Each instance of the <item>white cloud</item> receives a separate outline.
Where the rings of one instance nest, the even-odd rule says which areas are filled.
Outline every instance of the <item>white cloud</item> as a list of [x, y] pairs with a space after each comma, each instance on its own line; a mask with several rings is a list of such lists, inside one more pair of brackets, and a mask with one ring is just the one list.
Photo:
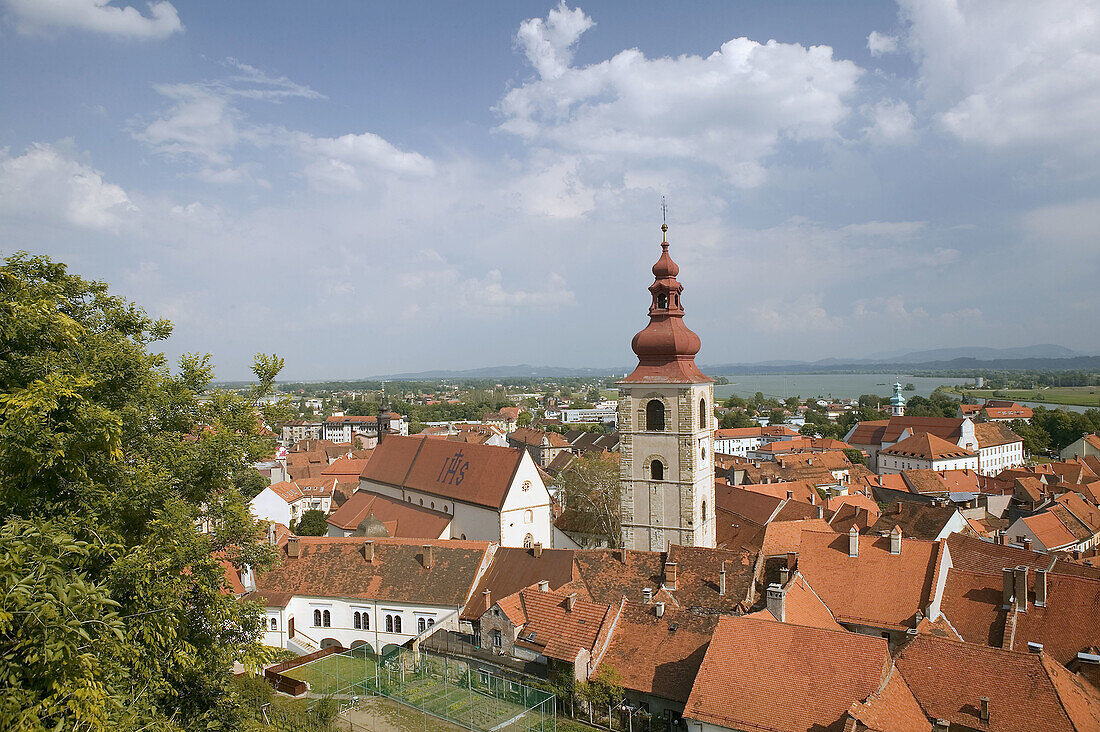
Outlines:
[[1027, 212], [1022, 219], [1023, 227], [1029, 241], [1030, 256], [1052, 255], [1060, 257], [1059, 263], [1081, 265], [1082, 260], [1093, 261], [1100, 255], [1100, 249], [1097, 245], [1097, 233], [1100, 229], [1100, 197], [1049, 205]]
[[139, 40], [161, 39], [184, 30], [176, 9], [169, 1], [148, 2], [148, 15], [143, 15], [137, 8], [128, 5], [120, 7], [109, 4], [109, 0], [2, 0], [15, 16], [18, 29], [25, 33], [41, 32], [51, 29], [75, 29]]
[[61, 223], [80, 229], [115, 231], [124, 223], [132, 219], [137, 210], [121, 186], [104, 181], [101, 173], [78, 161], [71, 150], [71, 141], [65, 141], [59, 145], [37, 143], [28, 148], [22, 156], [11, 157], [7, 149], [0, 149], [0, 210], [5, 218], [37, 221], [50, 224]]
[[571, 46], [591, 22], [579, 9], [571, 11], [560, 5], [545, 21], [525, 21], [519, 40], [540, 76], [509, 91], [496, 107], [503, 120], [498, 128], [530, 142], [593, 157], [624, 159], [631, 162], [686, 161], [717, 166], [732, 182], [749, 188], [762, 182], [762, 161], [775, 151], [781, 139], [819, 140], [837, 137], [837, 125], [849, 115], [848, 98], [854, 94], [861, 70], [850, 61], [834, 59], [830, 46], [806, 47], [772, 41], [763, 44], [744, 38], [732, 39], [706, 58], [694, 55], [648, 59], [639, 49], [624, 50], [607, 60], [584, 67], [570, 66]]
[[305, 133], [297, 133], [290, 136], [287, 141], [309, 159], [305, 173], [314, 184], [326, 184], [358, 190], [362, 187], [361, 175], [365, 172], [381, 172], [409, 176], [429, 176], [434, 174], [435, 168], [433, 161], [417, 152], [405, 152], [376, 134], [367, 132], [359, 134], [348, 134], [335, 138], [314, 137]]
[[843, 319], [830, 315], [823, 305], [821, 296], [815, 293], [808, 293], [791, 299], [771, 299], [749, 306], [750, 326], [753, 330], [768, 332], [794, 333], [831, 332], [838, 330], [843, 326]]
[[961, 139], [992, 147], [1023, 145], [1060, 148], [1068, 156], [1100, 152], [1096, 121], [1100, 116], [1100, 5], [1092, 0], [974, 0], [965, 4], [952, 0], [899, 0], [908, 28], [908, 45], [920, 65], [920, 80], [928, 104], [944, 129]]
[[906, 102], [897, 100], [883, 99], [874, 104], [864, 108], [864, 112], [872, 123], [862, 130], [869, 141], [877, 143], [898, 143], [912, 141], [915, 123], [915, 118]]
[[522, 22], [516, 36], [517, 43], [524, 51], [528, 59], [543, 79], [555, 79], [561, 77], [571, 65], [574, 46], [584, 32], [594, 26], [595, 22], [584, 13], [580, 8], [568, 9], [565, 2], [561, 0], [557, 8], [551, 10], [545, 22], [540, 18], [531, 18]]
[[158, 152], [171, 156], [193, 155], [208, 164], [224, 166], [230, 162], [229, 151], [247, 136], [255, 136], [255, 131], [242, 129], [243, 115], [225, 96], [201, 84], [156, 85], [157, 92], [173, 101], [173, 105], [159, 118], [149, 123], [134, 136], [149, 145]]
[[898, 48], [898, 37], [880, 33], [877, 31], [872, 31], [867, 38], [867, 46], [872, 56], [880, 56], [897, 52]]

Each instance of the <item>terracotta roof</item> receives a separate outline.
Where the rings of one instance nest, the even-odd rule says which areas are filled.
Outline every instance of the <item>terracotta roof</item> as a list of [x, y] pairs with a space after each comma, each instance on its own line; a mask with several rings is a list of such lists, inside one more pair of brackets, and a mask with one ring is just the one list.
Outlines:
[[853, 485], [848, 494], [829, 498], [826, 505], [827, 509], [831, 512], [838, 511], [842, 505], [850, 505], [865, 509], [872, 515], [871, 522], [873, 523], [878, 517], [880, 513], [880, 508], [877, 502], [867, 494], [857, 491]]
[[895, 444], [881, 450], [880, 454], [892, 455], [902, 457], [910, 457], [928, 460], [937, 460], [978, 456], [975, 451], [960, 447], [955, 443], [943, 439], [931, 433], [917, 433]]
[[781, 467], [806, 466], [819, 467], [831, 470], [847, 470], [851, 464], [844, 452], [833, 450], [819, 452], [782, 454], [776, 456], [776, 461]]
[[[829, 609], [801, 575], [797, 571], [784, 587], [784, 622], [797, 625], [844, 631], [844, 627], [837, 623]], [[778, 620], [765, 608], [744, 617], [757, 617], [767, 620]]]
[[1033, 410], [1029, 407], [1017, 405], [1011, 407], [996, 407], [986, 406], [983, 411], [987, 419], [996, 420], [1010, 420], [1021, 419], [1030, 420], [1033, 416]]
[[884, 440], [883, 438], [889, 425], [889, 420], [871, 420], [859, 422], [856, 426], [855, 429], [847, 439], [848, 443], [856, 446], [861, 445], [873, 446], [882, 444]]
[[1053, 510], [1047, 510], [1032, 516], [1025, 517], [1021, 519], [1039, 542], [1048, 550], [1052, 550], [1076, 543], [1079, 539]]
[[340, 457], [322, 471], [322, 474], [328, 476], [337, 476], [341, 480], [338, 482], [351, 482], [358, 483], [360, 474], [370, 458], [363, 459], [346, 457]]
[[[1055, 662], [1045, 653], [1014, 652], [925, 635], [920, 635], [898, 650], [895, 662], [922, 707], [929, 715], [969, 729], [1010, 732], [1033, 730], [1037, 732], [1080, 732], [1100, 729], [1100, 692]], [[989, 720], [980, 720], [980, 700], [983, 696], [989, 700]]]
[[952, 559], [953, 568], [963, 570], [996, 575], [999, 579], [1002, 568], [1026, 565], [1032, 573], [1039, 568], [1048, 569], [1051, 573], [1068, 574], [1100, 579], [1100, 569], [1083, 567], [1065, 562], [1058, 556], [1025, 549], [1015, 546], [998, 544], [958, 534], [952, 534], [946, 539]]
[[750, 483], [742, 484], [739, 488], [749, 492], [767, 495], [782, 500], [787, 499], [790, 493], [792, 499], [805, 503], [820, 500], [814, 481], [802, 480], [768, 483]]
[[[597, 640], [606, 624], [612, 621], [618, 613], [621, 602], [611, 605], [595, 603], [576, 597], [570, 610], [566, 591], [542, 591], [532, 586], [518, 592], [523, 620], [523, 626], [516, 644], [537, 650], [547, 657], [572, 663], [576, 660], [581, 649], [594, 652]], [[509, 616], [510, 620], [516, 612], [513, 601]]]
[[496, 509], [501, 507], [514, 476], [525, 454], [524, 450], [494, 446], [451, 443], [414, 437], [391, 436], [380, 444], [365, 467], [361, 476], [363, 480], [396, 486]]
[[719, 548], [752, 551], [758, 551], [762, 544], [764, 536], [764, 525], [760, 524], [721, 507], [717, 507], [715, 511], [716, 529], [716, 544]]
[[549, 581], [551, 589], [556, 590], [573, 579], [574, 551], [562, 549], [542, 549], [540, 557], [535, 557], [533, 549], [501, 547], [496, 550], [489, 566], [481, 577], [467, 607], [463, 609], [462, 620], [473, 620], [478, 618], [486, 611], [484, 591], [488, 589], [492, 600], [509, 596], [542, 580]]
[[890, 537], [859, 536], [857, 557], [849, 557], [849, 536], [804, 531], [798, 559], [798, 569], [840, 622], [858, 623], [887, 628], [906, 629], [913, 627], [913, 618], [918, 610], [924, 610], [931, 598], [932, 582], [938, 554], [938, 543], [903, 537], [901, 553], [897, 555], [890, 554]]
[[330, 525], [346, 530], [355, 530], [363, 520], [372, 515], [387, 525], [393, 523], [397, 532], [390, 535], [400, 538], [439, 539], [453, 519], [451, 515], [369, 491], [354, 491], [348, 499], [326, 519]]
[[835, 535], [836, 531], [823, 519], [811, 518], [802, 520], [786, 521], [775, 521], [766, 525], [761, 551], [765, 557], [782, 556], [789, 552], [798, 552], [803, 531], [817, 531]]
[[1100, 531], [1100, 508], [1084, 499], [1076, 492], [1072, 492], [1063, 494], [1057, 498], [1056, 502], [1072, 513], [1076, 518], [1094, 534]]
[[538, 430], [529, 428], [518, 428], [508, 435], [508, 441], [535, 446], [541, 446], [545, 440], [550, 447], [567, 447], [571, 444], [558, 432]]
[[736, 439], [752, 437], [759, 437], [764, 434], [763, 428], [759, 426], [755, 427], [733, 428], [718, 429], [714, 431], [714, 439]]
[[[326, 418], [326, 423], [376, 423], [378, 419], [376, 415], [344, 415], [342, 416], [330, 416]], [[402, 415], [392, 412], [386, 414], [391, 419], [401, 419]]]
[[[741, 608], [751, 586], [754, 567], [753, 556], [745, 552], [672, 545], [670, 552], [600, 549], [576, 551], [574, 561], [576, 566], [575, 575], [594, 601], [607, 604], [617, 603], [624, 596], [631, 602], [640, 602], [645, 588], [651, 589], [655, 598], [661, 595], [670, 603], [685, 607], [732, 612]], [[665, 590], [664, 570], [666, 557], [678, 564], [676, 590]], [[719, 596], [718, 578], [724, 561], [727, 573], [727, 593]]]
[[878, 519], [878, 511], [873, 514], [866, 508], [849, 504], [842, 504], [840, 508], [831, 516], [828, 522], [830, 526], [835, 532], [846, 534], [854, 526], [861, 534]]
[[332, 497], [336, 482], [335, 478], [314, 479], [308, 478], [303, 478], [292, 481], [284, 481], [270, 485], [271, 490], [289, 504], [307, 497]]
[[663, 618], [657, 618], [654, 606], [628, 602], [624, 605], [607, 651], [597, 669], [612, 668], [620, 675], [622, 686], [626, 689], [681, 703], [686, 702], [718, 620], [718, 616], [693, 612], [667, 605]]
[[[257, 577], [257, 590], [263, 595], [324, 597], [386, 600], [455, 607], [464, 605], [490, 544], [482, 541], [433, 541], [374, 538], [375, 560], [370, 563], [364, 558], [364, 538], [299, 537], [300, 557], [282, 556], [279, 564]], [[423, 543], [433, 546], [433, 564], [430, 570], [423, 566]]]
[[719, 621], [683, 713], [684, 717], [747, 732], [805, 732], [843, 729], [848, 710], [884, 687], [892, 664], [884, 638], [744, 617], [722, 616]]
[[920, 494], [931, 494], [935, 495], [947, 493], [951, 490], [944, 478], [941, 471], [929, 469], [916, 469], [914, 470], [905, 470], [900, 473], [903, 481], [910, 492]]
[[[768, 522], [782, 502], [782, 499], [767, 493], [749, 490], [747, 486], [736, 487], [715, 485], [715, 500], [717, 507], [746, 518], [761, 526]], [[784, 498], [786, 489], [783, 489]]]
[[948, 523], [958, 511], [952, 506], [944, 507], [921, 503], [903, 501], [892, 504], [881, 514], [877, 522], [868, 529], [868, 533], [888, 532], [896, 526], [900, 527], [904, 537], [931, 541], [937, 539]]
[[996, 422], [979, 422], [974, 425], [975, 434], [980, 448], [1010, 444], [1023, 441], [1021, 437], [1012, 431], [1007, 424]]
[[927, 717], [901, 673], [895, 668], [881, 691], [874, 694], [865, 702], [855, 703], [849, 711], [850, 716], [859, 722], [868, 730], [875, 732], [896, 732], [906, 731], [921, 732], [932, 729], [932, 723]]
[[984, 406], [979, 404], [960, 404], [959, 407], [960, 412], [965, 416], [974, 416], [980, 413]]

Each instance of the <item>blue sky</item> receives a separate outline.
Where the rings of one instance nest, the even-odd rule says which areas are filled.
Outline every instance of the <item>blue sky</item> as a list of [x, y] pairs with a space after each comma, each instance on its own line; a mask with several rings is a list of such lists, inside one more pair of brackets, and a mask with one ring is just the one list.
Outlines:
[[703, 339], [702, 363], [857, 356], [906, 348], [1055, 342], [1086, 352], [1100, 350], [1100, 175], [1100, 5], [1094, 0], [902, 0], [890, 2], [509, 3], [135, 3], [98, 0], [0, 0], [0, 252], [46, 252], [177, 323], [166, 352], [212, 351], [221, 378], [244, 377], [252, 352], [275, 351], [286, 358], [289, 378], [353, 377], [400, 371], [521, 363], [616, 367], [630, 363], [629, 337], [644, 324], [650, 268], [658, 253], [661, 196], [667, 196], [674, 255], [680, 264], [689, 323]]

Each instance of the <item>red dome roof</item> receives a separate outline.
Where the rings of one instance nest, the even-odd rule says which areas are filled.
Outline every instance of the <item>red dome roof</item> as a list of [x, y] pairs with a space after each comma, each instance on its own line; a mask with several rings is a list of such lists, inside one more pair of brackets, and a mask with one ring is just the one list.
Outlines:
[[700, 338], [682, 322], [684, 311], [679, 300], [683, 287], [676, 279], [679, 268], [670, 256], [668, 241], [662, 241], [662, 254], [652, 269], [656, 281], [648, 288], [653, 296], [649, 311], [650, 323], [633, 337], [631, 347], [639, 359], [639, 366], [622, 382], [677, 383], [695, 383], [712, 381], [695, 366], [694, 359], [701, 346]]

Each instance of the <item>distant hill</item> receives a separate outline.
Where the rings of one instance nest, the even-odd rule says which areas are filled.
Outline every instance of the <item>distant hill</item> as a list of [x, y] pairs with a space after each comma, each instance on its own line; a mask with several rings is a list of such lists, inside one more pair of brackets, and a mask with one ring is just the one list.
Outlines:
[[1040, 358], [1040, 359], [1061, 358], [1069, 358], [1085, 355], [1059, 345], [1049, 344], [1040, 344], [1026, 347], [1008, 348], [970, 347], [944, 348], [910, 352], [887, 357], [876, 358], [872, 356], [866, 357], [870, 360], [914, 363], [940, 361], [948, 361], [961, 358], [968, 358], [984, 360]]

